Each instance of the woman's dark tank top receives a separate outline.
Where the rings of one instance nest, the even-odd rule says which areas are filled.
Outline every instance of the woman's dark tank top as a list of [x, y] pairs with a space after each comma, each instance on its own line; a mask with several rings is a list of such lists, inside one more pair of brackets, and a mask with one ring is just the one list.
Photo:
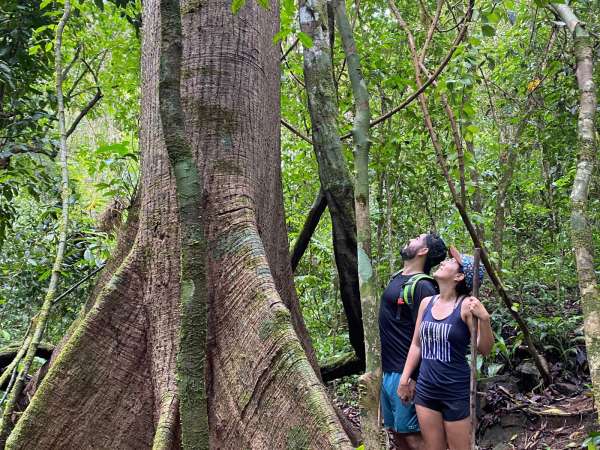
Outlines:
[[434, 296], [425, 309], [420, 326], [421, 356], [421, 366], [416, 388], [417, 395], [427, 398], [443, 400], [452, 400], [468, 398], [470, 389], [470, 370], [466, 357], [470, 342], [470, 331], [467, 324], [461, 319], [461, 308], [464, 297], [456, 304], [452, 312], [442, 320], [438, 320], [433, 317], [432, 308], [439, 296]]

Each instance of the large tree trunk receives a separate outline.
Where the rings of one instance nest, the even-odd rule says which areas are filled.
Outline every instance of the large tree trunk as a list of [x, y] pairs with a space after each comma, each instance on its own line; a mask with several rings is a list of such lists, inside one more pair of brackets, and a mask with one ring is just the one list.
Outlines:
[[170, 449], [175, 439], [174, 427], [178, 413], [181, 426], [181, 447], [200, 450], [209, 448], [208, 402], [206, 394], [206, 352], [208, 308], [206, 274], [207, 243], [204, 231], [206, 227], [203, 180], [195, 161], [193, 152], [186, 136], [184, 113], [181, 100], [182, 27], [179, 0], [160, 0], [160, 22], [161, 44], [159, 79], [159, 108], [165, 146], [175, 180], [180, 238], [180, 326], [177, 369], [178, 396], [170, 395], [161, 401], [169, 403], [161, 413], [152, 450]]
[[350, 342], [357, 356], [362, 363], [365, 359], [364, 338], [359, 288], [353, 182], [344, 157], [337, 125], [338, 109], [330, 55], [328, 8], [326, 0], [300, 0], [300, 29], [312, 38], [313, 44], [311, 48], [304, 48], [304, 75], [312, 126], [312, 135], [315, 153], [318, 162], [321, 187], [325, 194], [327, 204], [332, 220], [332, 230], [335, 259], [338, 272], [341, 297], [348, 324]]
[[[228, 1], [212, 0], [201, 3], [190, 0], [182, 3], [183, 51], [181, 88], [187, 134], [198, 168], [205, 181], [208, 255], [207, 274], [209, 309], [209, 332], [207, 350], [207, 385], [211, 448], [351, 448], [314, 368], [314, 357], [301, 316], [293, 285], [283, 213], [279, 147], [279, 52], [272, 39], [277, 30], [278, 12], [276, 4], [268, 11], [251, 2], [233, 16]], [[150, 448], [157, 434], [171, 436], [171, 448], [179, 448], [181, 436], [174, 399], [178, 398], [176, 371], [180, 317], [179, 292], [179, 226], [175, 186], [162, 135], [158, 105], [159, 5], [157, 0], [144, 1], [144, 35], [142, 65], [142, 172], [139, 226], [130, 250], [58, 356], [9, 439], [8, 448], [121, 448]]]
[[593, 70], [594, 66], [592, 38], [569, 6], [562, 4], [552, 4], [548, 7], [564, 22], [573, 35], [575, 56], [577, 64], [576, 74], [580, 94], [578, 128], [578, 160], [576, 173], [571, 194], [571, 236], [577, 269], [584, 321], [586, 345], [596, 407], [600, 401], [600, 291], [594, 265], [594, 253], [592, 232], [588, 218], [588, 196], [597, 153], [597, 143], [595, 121], [597, 103], [596, 88], [593, 79]]

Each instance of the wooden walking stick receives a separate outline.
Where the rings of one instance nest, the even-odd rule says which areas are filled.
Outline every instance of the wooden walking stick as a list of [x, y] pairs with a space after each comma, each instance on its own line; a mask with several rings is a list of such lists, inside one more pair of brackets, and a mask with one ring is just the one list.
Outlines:
[[[478, 319], [473, 315], [470, 329], [471, 339], [471, 363], [470, 386], [470, 406], [471, 428], [471, 450], [477, 450], [476, 442], [477, 420], [476, 412], [477, 390], [477, 351], [478, 329]], [[480, 248], [475, 248], [474, 252], [473, 269], [473, 296], [478, 297], [480, 281], [479, 276], [480, 254]]]

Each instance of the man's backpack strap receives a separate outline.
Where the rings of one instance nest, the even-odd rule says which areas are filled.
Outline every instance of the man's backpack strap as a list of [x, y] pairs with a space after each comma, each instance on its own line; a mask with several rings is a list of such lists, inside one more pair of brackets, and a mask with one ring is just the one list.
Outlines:
[[392, 280], [401, 274], [402, 274], [402, 269], [400, 269], [400, 270], [391, 275], [390, 281]]
[[399, 305], [403, 304], [412, 305], [415, 291], [417, 283], [421, 280], [426, 279], [433, 281], [434, 279], [430, 276], [423, 273], [413, 275], [405, 284], [404, 283], [402, 296], [398, 298], [398, 303]]

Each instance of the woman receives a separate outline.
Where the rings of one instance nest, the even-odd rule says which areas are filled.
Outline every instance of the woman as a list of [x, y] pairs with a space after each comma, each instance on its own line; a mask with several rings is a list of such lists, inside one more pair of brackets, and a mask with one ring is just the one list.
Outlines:
[[[419, 424], [424, 442], [423, 448], [429, 450], [468, 450], [470, 445], [470, 431], [471, 427], [469, 406], [470, 384], [470, 370], [466, 357], [470, 341], [470, 324], [474, 316], [479, 319], [478, 352], [487, 356], [491, 350], [494, 340], [490, 324], [490, 315], [478, 299], [471, 296], [474, 276], [473, 257], [460, 253], [452, 246], [449, 251], [451, 258], [443, 261], [433, 275], [439, 286], [439, 295], [422, 299], [415, 326], [415, 332], [397, 392], [402, 401], [409, 402], [414, 396]], [[416, 387], [416, 396], [411, 389], [411, 376], [421, 361]], [[483, 267], [477, 273], [481, 282], [483, 278]]]

